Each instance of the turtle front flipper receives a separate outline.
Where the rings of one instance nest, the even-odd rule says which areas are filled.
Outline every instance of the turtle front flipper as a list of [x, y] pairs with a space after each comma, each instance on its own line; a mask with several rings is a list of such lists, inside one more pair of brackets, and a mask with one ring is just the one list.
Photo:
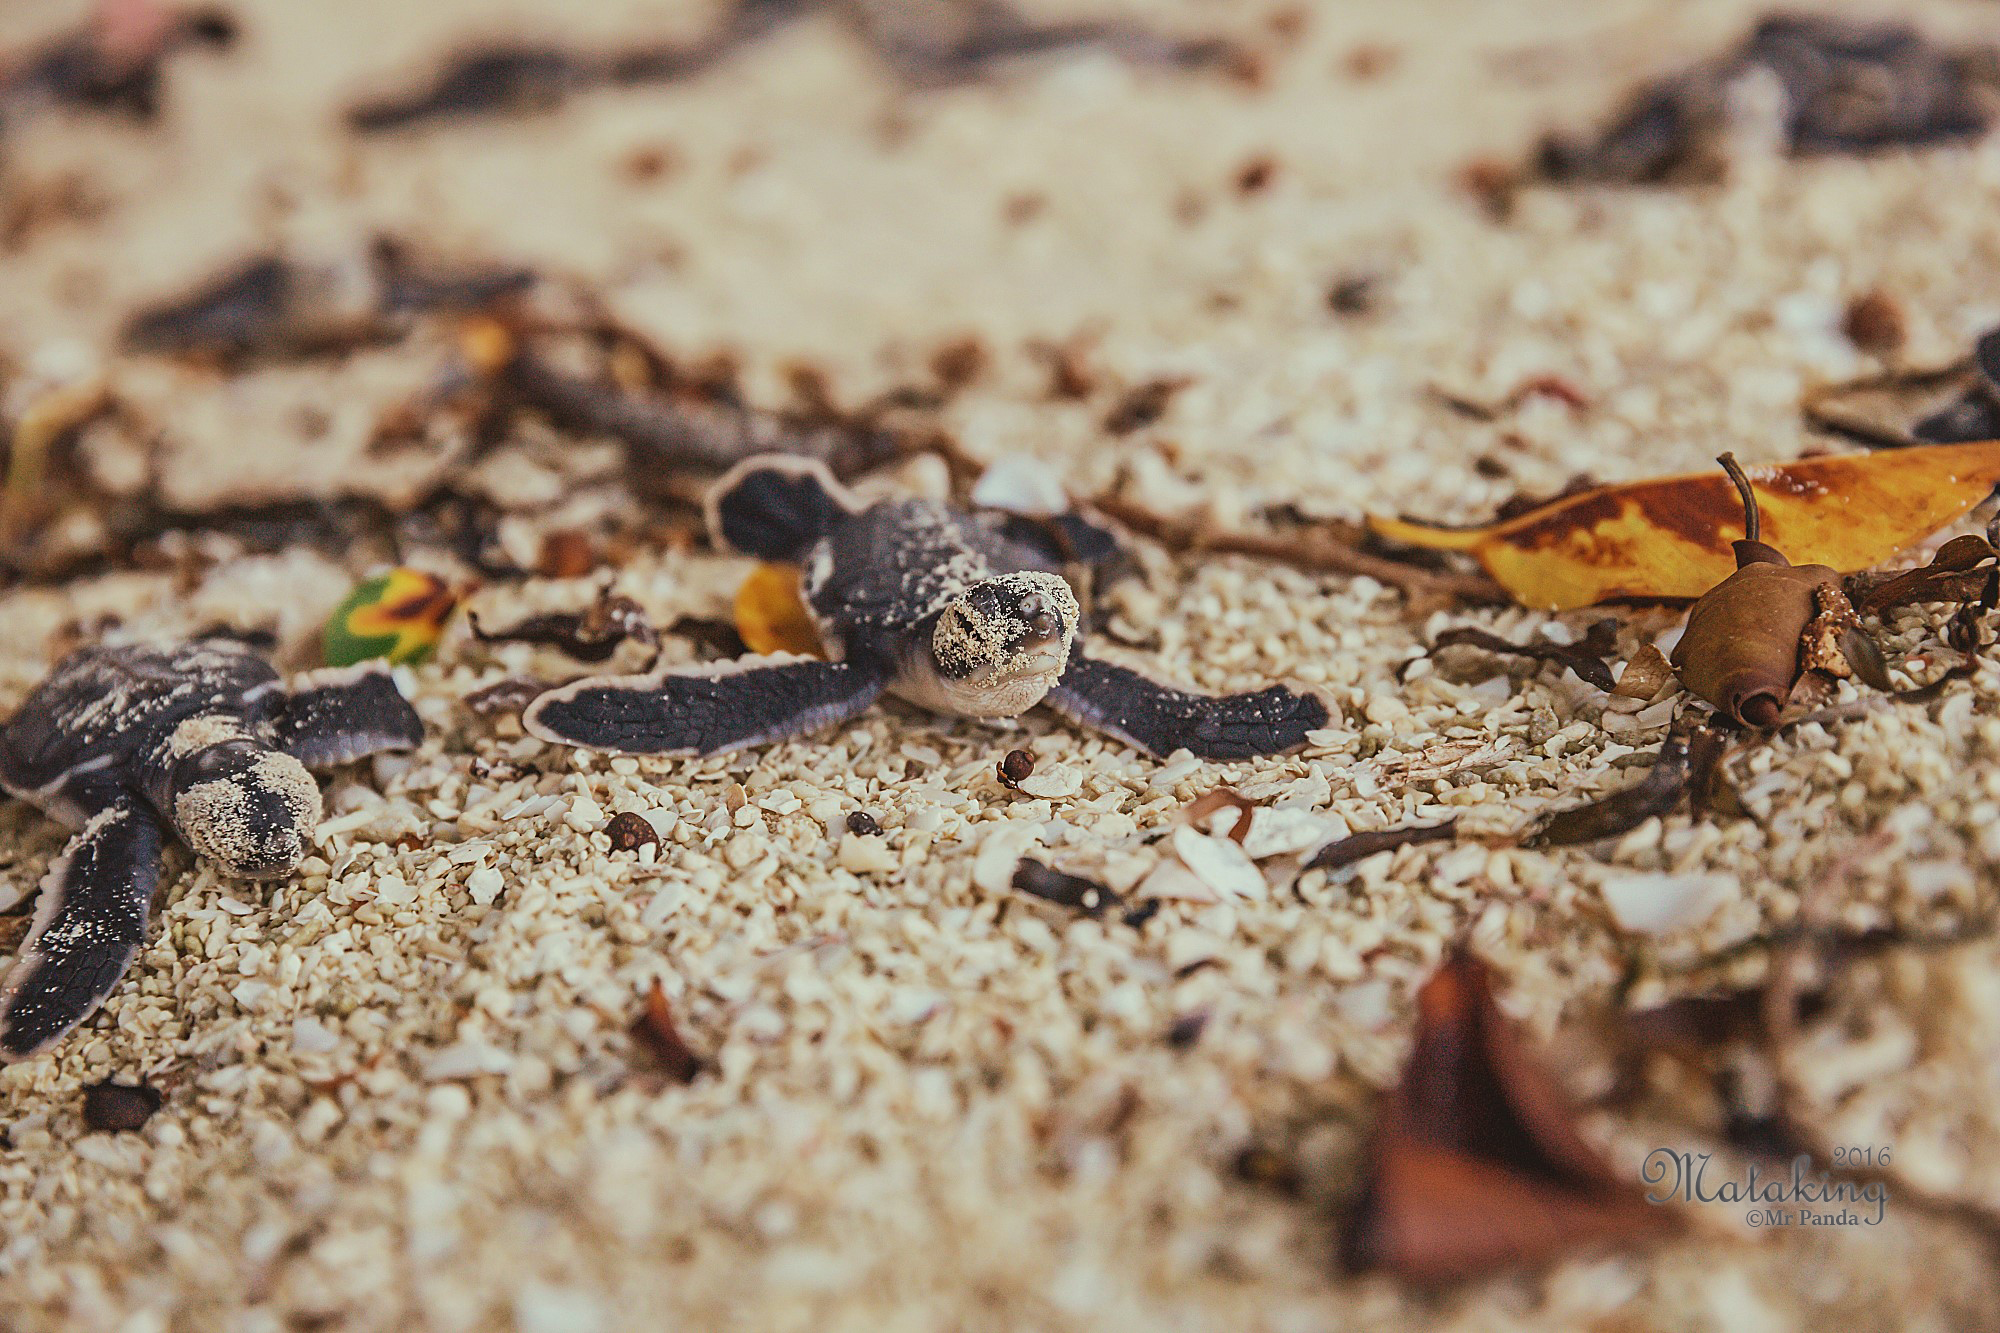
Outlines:
[[644, 676], [603, 677], [580, 680], [538, 696], [523, 713], [524, 728], [541, 739], [590, 749], [636, 754], [713, 755], [828, 727], [862, 712], [880, 696], [888, 682], [885, 674], [854, 663], [773, 655], [700, 668], [671, 670]]
[[1181, 747], [1204, 759], [1236, 760], [1280, 753], [1304, 743], [1307, 732], [1327, 726], [1330, 712], [1322, 699], [1277, 685], [1253, 693], [1213, 696], [1174, 689], [1137, 672], [1073, 652], [1064, 673], [1044, 702], [1075, 723], [1106, 733], [1159, 757]]
[[159, 880], [163, 833], [159, 820], [133, 797], [122, 797], [93, 815], [52, 865], [42, 883], [35, 918], [0, 991], [0, 1061], [22, 1060], [46, 1049], [88, 1017], [119, 984], [143, 942], [152, 896]]
[[325, 769], [382, 751], [413, 749], [423, 742], [423, 724], [382, 663], [372, 662], [349, 668], [336, 668], [310, 673], [297, 679], [271, 719], [275, 745], [310, 768]]

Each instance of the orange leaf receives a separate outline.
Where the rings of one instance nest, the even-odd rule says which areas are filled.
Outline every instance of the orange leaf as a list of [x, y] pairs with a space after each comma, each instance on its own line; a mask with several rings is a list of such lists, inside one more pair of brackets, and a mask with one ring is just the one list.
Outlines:
[[799, 569], [789, 564], [761, 563], [751, 572], [737, 592], [734, 602], [734, 618], [739, 636], [753, 653], [789, 652], [814, 656], [825, 656], [814, 622], [799, 594]]
[[[1727, 476], [1712, 471], [1596, 488], [1572, 494], [1504, 521], [1473, 530], [1444, 529], [1404, 520], [1370, 517], [1370, 530], [1388, 540], [1427, 549], [1468, 552], [1521, 604], [1546, 609], [1571, 609], [1616, 598], [1679, 599], [1699, 597], [1736, 570], [1731, 542], [1744, 534], [1742, 505]], [[1960, 516], [2000, 484], [2000, 440], [1823, 457], [1747, 469], [1762, 515], [1762, 539], [1798, 564], [1823, 564], [1845, 573], [1874, 567]]]

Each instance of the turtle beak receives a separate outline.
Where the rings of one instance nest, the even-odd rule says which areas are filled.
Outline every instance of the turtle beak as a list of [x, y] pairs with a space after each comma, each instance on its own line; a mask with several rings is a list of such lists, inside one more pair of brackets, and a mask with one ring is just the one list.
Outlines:
[[304, 859], [307, 849], [304, 839], [296, 827], [288, 824], [268, 830], [256, 840], [254, 850], [232, 869], [241, 876], [254, 879], [277, 878], [291, 874]]

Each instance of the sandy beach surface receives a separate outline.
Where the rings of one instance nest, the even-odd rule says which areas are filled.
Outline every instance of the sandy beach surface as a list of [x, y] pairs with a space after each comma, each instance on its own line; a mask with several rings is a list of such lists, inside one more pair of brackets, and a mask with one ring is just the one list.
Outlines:
[[[1289, 679], [1325, 690], [1340, 714], [1303, 752], [1244, 764], [1152, 759], [1044, 715], [986, 726], [888, 704], [831, 733], [708, 761], [599, 758], [545, 745], [459, 702], [480, 685], [578, 670], [553, 650], [474, 642], [460, 615], [431, 662], [398, 673], [432, 733], [422, 750], [334, 778], [318, 850], [292, 882], [244, 885], [176, 852], [140, 960], [102, 1012], [50, 1055], [0, 1070], [0, 1327], [25, 1330], [1105, 1330], [2000, 1329], [2000, 1279], [1979, 1229], [1897, 1203], [1871, 1228], [1757, 1231], [1712, 1208], [1680, 1240], [1432, 1293], [1336, 1270], [1336, 1216], [1354, 1192], [1375, 1101], [1408, 1052], [1414, 989], [1460, 937], [1494, 964], [1510, 1011], [1544, 1038], [1606, 1003], [1636, 958], [1658, 1000], [1677, 972], [1789, 920], [1818, 885], [1844, 925], [1943, 929], [1986, 903], [2000, 857], [2000, 675], [1989, 665], [1932, 701], [1794, 729], [1734, 765], [1750, 819], [1650, 821], [1619, 841], [1565, 850], [1437, 844], [1299, 878], [1284, 859], [1341, 834], [1451, 816], [1494, 833], [1643, 773], [1666, 714], [1527, 665], [1493, 675], [1425, 657], [1442, 626], [1580, 633], [1603, 614], [1419, 608], [1378, 582], [1141, 546], [1142, 575], [1110, 594], [1109, 649], [1215, 691]], [[350, 255], [384, 232], [449, 258], [523, 264], [587, 292], [675, 356], [733, 355], [752, 401], [781, 406], [793, 367], [811, 365], [845, 404], [925, 378], [940, 346], [976, 338], [985, 364], [940, 415], [969, 457], [1036, 459], [1078, 496], [1118, 482], [1159, 510], [1245, 524], [1282, 505], [1318, 520], [1397, 512], [1472, 522], [1518, 492], [1800, 454], [1802, 391], [1881, 366], [1841, 333], [1848, 302], [1879, 287], [1907, 312], [1906, 363], [1948, 362], [2000, 317], [2000, 141], [1864, 160], [1747, 161], [1722, 184], [1648, 191], [1527, 189], [1497, 218], [1462, 183], [1469, 162], [1519, 157], [1547, 127], [1594, 123], [1635, 81], [1733, 43], [1760, 12], [1737, 0], [1343, 3], [1036, 1], [1034, 14], [1123, 13], [1166, 32], [1233, 35], [1264, 54], [1260, 79], [1132, 67], [1102, 54], [1033, 62], [960, 87], [911, 89], [832, 17], [790, 25], [685, 84], [580, 95], [556, 112], [356, 139], [338, 121], [349, 99], [412, 81], [457, 41], [504, 34], [600, 44], [702, 29], [703, 5], [240, 0], [237, 48], [175, 57], [156, 124], [43, 114], [0, 137], [0, 191], [82, 201], [14, 229], [0, 258], [0, 389], [10, 412], [47, 387], [103, 376], [130, 416], [92, 445], [105, 477], [141, 484], [140, 441], [172, 501], [406, 493], [439, 466], [434, 452], [369, 449], [379, 419], [436, 375], [448, 331], [337, 356], [219, 370], [120, 351], [129, 314], [251, 254]], [[1806, 1031], [1805, 1087], [1829, 1143], [1890, 1147], [1911, 1187], [2000, 1208], [2000, 943], [1863, 958]], [[318, 628], [373, 557], [300, 548], [0, 591], [0, 713], [93, 627], [169, 636], [220, 623], [272, 630], [286, 666], [310, 665]], [[1005, 887], [1023, 850], [1130, 891], [1163, 863], [1183, 805], [1220, 784], [1269, 805], [1262, 890], [1166, 904], [1140, 928], [1038, 908]], [[637, 512], [610, 445], [524, 427], [478, 465], [510, 550]], [[725, 616], [747, 563], [685, 543], [636, 543], [611, 575], [655, 620]], [[22, 803], [0, 807], [0, 905], [18, 916], [67, 835]], [[686, 1087], [645, 1069], [626, 1030], [655, 983], [708, 1070]], [[601, 573], [483, 587], [471, 603], [487, 624], [589, 602]], [[86, 1133], [81, 1090], [110, 1076], [166, 1089], [165, 1107], [136, 1133]], [[1585, 1122], [1621, 1169], [1700, 1135], [1659, 1108]], [[1610, 907], [1651, 874], [1714, 899], [1684, 925], [1636, 933]], [[1931, 0], [1892, 8], [1940, 37], [2000, 31], [1990, 4]], [[80, 4], [0, 5], [0, 51], [74, 26]], [[1184, 378], [1158, 421], [1118, 436], [1103, 420], [1132, 385]], [[1436, 392], [1492, 403], [1536, 375], [1575, 385], [1475, 421]], [[1079, 398], [1050, 396], [1049, 347], [1077, 347], [1093, 380]], [[634, 810], [661, 834], [657, 854], [612, 853], [604, 823]], [[1890, 621], [1892, 662], [1938, 642], [1934, 607]], [[1622, 654], [1676, 626], [1675, 611], [1620, 612]], [[993, 766], [1024, 747], [1053, 796], [1008, 791]], [[1291, 1190], [1243, 1178], [1251, 1147], [1294, 1164]], [[920, 460], [872, 485], [935, 490], [941, 470]]]

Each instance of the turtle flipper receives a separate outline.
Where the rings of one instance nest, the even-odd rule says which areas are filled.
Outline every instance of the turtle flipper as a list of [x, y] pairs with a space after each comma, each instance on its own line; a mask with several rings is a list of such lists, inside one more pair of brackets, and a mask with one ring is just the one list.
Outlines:
[[373, 662], [354, 667], [318, 671], [299, 678], [280, 703], [271, 722], [276, 746], [311, 768], [327, 768], [382, 751], [414, 748], [423, 741], [423, 724], [381, 663]]
[[1330, 716], [1322, 699], [1277, 685], [1253, 693], [1213, 696], [1174, 689], [1127, 668], [1096, 660], [1073, 651], [1063, 676], [1045, 700], [1052, 708], [1079, 724], [1112, 735], [1158, 757], [1181, 747], [1205, 759], [1234, 760], [1279, 753], [1303, 744], [1307, 732], [1326, 726]]
[[544, 694], [530, 704], [522, 716], [525, 729], [541, 739], [590, 749], [639, 754], [712, 755], [817, 730], [861, 713], [883, 693], [888, 677], [858, 664], [775, 655], [696, 669], [671, 670], [650, 675], [582, 679]]
[[844, 515], [856, 508], [853, 498], [822, 462], [783, 455], [760, 455], [745, 460], [716, 482], [705, 501], [709, 530], [717, 540], [732, 549], [764, 560], [794, 563]]
[[0, 1061], [18, 1061], [43, 1051], [87, 1018], [118, 985], [140, 948], [159, 876], [163, 833], [156, 817], [128, 795], [99, 810], [69, 844], [43, 880], [34, 920], [0, 991]]

